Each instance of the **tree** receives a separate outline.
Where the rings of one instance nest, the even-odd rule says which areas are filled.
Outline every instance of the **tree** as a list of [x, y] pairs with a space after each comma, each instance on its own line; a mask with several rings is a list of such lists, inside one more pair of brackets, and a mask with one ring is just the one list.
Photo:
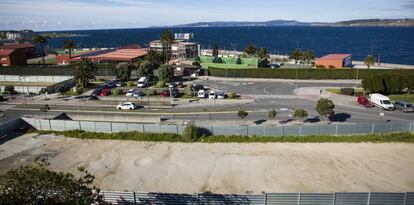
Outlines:
[[195, 126], [196, 125], [192, 122], [188, 123], [183, 132], [183, 135], [182, 135], [186, 141], [191, 142], [197, 141], [200, 137], [201, 137], [199, 128]]
[[212, 51], [212, 56], [216, 58], [219, 56], [219, 50], [217, 45], [215, 46], [214, 47]]
[[303, 59], [307, 62], [305, 63], [310, 64], [311, 61], [315, 59], [315, 58], [314, 54], [312, 50], [308, 50], [303, 53]]
[[256, 55], [257, 50], [256, 46], [252, 43], [249, 43], [245, 49], [244, 52], [250, 56], [250, 57], [254, 55], [255, 53]]
[[77, 179], [73, 174], [53, 171], [48, 168], [49, 164], [44, 161], [38, 161], [31, 165], [21, 166], [10, 170], [0, 176], [0, 198], [1, 204], [68, 204], [87, 205], [102, 201], [102, 198], [99, 194], [99, 190], [93, 184], [95, 177], [82, 167], [78, 167], [78, 171], [82, 174]]
[[45, 105], [42, 107], [40, 109], [41, 112], [44, 112], [44, 119], [46, 119], [46, 113], [51, 109], [49, 105], [45, 104], [47, 105]]
[[34, 38], [34, 42], [39, 45], [41, 52], [43, 63], [44, 65], [45, 63], [45, 58], [44, 58], [46, 54], [45, 49], [45, 45], [46, 45], [48, 41], [48, 37], [40, 35], [38, 35]]
[[128, 63], [124, 62], [117, 64], [115, 68], [116, 74], [117, 79], [119, 79], [123, 81], [129, 81], [129, 80], [131, 76], [132, 69], [132, 65]]
[[151, 63], [155, 66], [157, 67], [162, 64], [165, 60], [165, 57], [162, 55], [163, 54], [154, 50], [150, 50], [145, 57], [145, 60], [150, 62]]
[[213, 62], [214, 63], [223, 63], [223, 61], [221, 57], [214, 57]]
[[303, 121], [304, 118], [308, 117], [308, 112], [306, 110], [302, 109], [299, 109], [295, 110], [293, 115], [295, 119], [299, 119], [299, 120]]
[[153, 76], [153, 70], [155, 69], [155, 65], [149, 61], [146, 60], [141, 63], [137, 70], [137, 76], [139, 77], [143, 77], [152, 78]]
[[66, 49], [70, 50], [69, 51], [69, 58], [71, 58], [72, 50], [75, 49], [75, 42], [73, 40], [67, 39], [68, 40], [64, 40], [64, 44], [63, 48]]
[[239, 56], [236, 60], [236, 64], [240, 65], [241, 63], [242, 65], [242, 61], [240, 57]]
[[12, 85], [6, 85], [4, 89], [4, 93], [5, 92], [9, 94], [13, 94], [17, 91], [15, 91], [15, 87]]
[[174, 75], [174, 68], [170, 65], [163, 65], [158, 68], [158, 73], [159, 81], [169, 82], [170, 80]]
[[366, 58], [365, 57], [364, 64], [368, 66], [368, 70], [372, 64], [373, 65], [374, 65], [375, 59], [372, 55], [368, 55]]
[[300, 49], [296, 48], [296, 49], [291, 52], [293, 53], [291, 53], [289, 58], [292, 59], [296, 60], [295, 61], [295, 63], [296, 63], [303, 58], [303, 53]]
[[175, 40], [172, 34], [171, 30], [167, 29], [162, 34], [160, 40], [163, 45], [164, 48], [165, 46], [166, 53], [166, 57], [165, 61], [167, 65], [168, 64], [169, 58], [169, 52], [168, 50], [170, 45], [174, 43], [175, 41]]
[[405, 87], [404, 79], [399, 75], [395, 75], [383, 74], [381, 77], [384, 84], [386, 94], [398, 94], [402, 92], [402, 91]]
[[86, 58], [82, 58], [79, 64], [79, 65], [76, 66], [74, 72], [74, 80], [76, 83], [77, 87], [86, 88], [88, 85], [89, 81], [95, 79], [95, 73], [97, 69], [95, 64], [91, 61]]
[[331, 100], [322, 98], [324, 99], [322, 99], [318, 100], [316, 107], [316, 111], [327, 120], [328, 120], [328, 118], [334, 114], [334, 110], [335, 106], [333, 102]]
[[275, 109], [271, 109], [273, 110], [269, 111], [268, 116], [268, 118], [272, 120], [276, 118], [277, 114], [276, 110]]
[[68, 92], [70, 89], [70, 88], [64, 85], [57, 85], [55, 88], [55, 90], [59, 92], [61, 95], [65, 95], [67, 91]]
[[404, 85], [406, 89], [406, 99], [407, 97], [414, 88], [414, 75], [410, 75], [412, 76], [405, 76], [403, 77]]
[[258, 56], [260, 59], [264, 59], [269, 58], [268, 50], [265, 48], [260, 48], [258, 52]]
[[248, 116], [248, 112], [247, 112], [243, 110], [239, 110], [237, 114], [237, 116], [243, 120], [244, 119]]
[[200, 56], [197, 55], [195, 58], [195, 62], [201, 63], [201, 59]]

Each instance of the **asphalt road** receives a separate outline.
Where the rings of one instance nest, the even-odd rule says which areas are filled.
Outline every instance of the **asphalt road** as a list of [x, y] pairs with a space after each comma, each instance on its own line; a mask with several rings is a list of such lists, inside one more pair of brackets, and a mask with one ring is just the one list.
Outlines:
[[[279, 111], [277, 118], [280, 120], [286, 120], [291, 119], [292, 111], [299, 108], [306, 109], [312, 117], [318, 116], [315, 110], [315, 102], [309, 100], [301, 99], [293, 93], [296, 88], [307, 87], [354, 87], [355, 84], [330, 83], [316, 82], [297, 83], [293, 80], [289, 82], [245, 82], [241, 81], [209, 80], [207, 81], [197, 80], [193, 83], [202, 84], [216, 90], [224, 90], [227, 92], [234, 92], [239, 94], [243, 97], [254, 99], [248, 102], [239, 104], [216, 104], [212, 103], [196, 106], [180, 106], [169, 109], [150, 109], [142, 108], [131, 112], [143, 112], [162, 116], [169, 119], [186, 120], [231, 120], [238, 119], [235, 112], [241, 109], [250, 111], [249, 115], [246, 119], [251, 120], [259, 121], [267, 119], [268, 110], [275, 109]], [[335, 111], [335, 115], [331, 120], [335, 122], [352, 122], [361, 123], [390, 121], [394, 122], [403, 121], [414, 121], [414, 113], [403, 113], [399, 111], [386, 112], [383, 118], [380, 117], [381, 109], [375, 108], [351, 107], [336, 105]], [[96, 111], [116, 111], [114, 107], [109, 106], [86, 106], [79, 104], [72, 104], [68, 105], [52, 106], [52, 112], [49, 114], [55, 113], [59, 110]], [[30, 110], [19, 111], [17, 110], [9, 110], [5, 112], [5, 117], [0, 120], [2, 122], [25, 115], [35, 115], [44, 114], [38, 111], [41, 105], [29, 105]], [[27, 106], [22, 105], [18, 105], [13, 109], [23, 109]], [[232, 111], [234, 113], [221, 113]], [[221, 112], [219, 113], [206, 113], [208, 112]]]

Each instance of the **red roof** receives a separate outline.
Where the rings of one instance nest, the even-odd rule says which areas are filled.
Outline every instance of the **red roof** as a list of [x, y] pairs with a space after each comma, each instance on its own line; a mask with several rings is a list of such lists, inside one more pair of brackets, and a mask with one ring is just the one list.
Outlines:
[[324, 56], [318, 59], [323, 60], [342, 60], [353, 55], [349, 54], [330, 54], [325, 56]]
[[24, 43], [20, 44], [16, 44], [4, 45], [0, 45], [0, 50], [2, 49], [6, 50], [7, 49], [14, 49], [25, 48], [29, 48], [34, 47], [34, 45], [29, 43]]
[[3, 57], [8, 56], [13, 52], [15, 51], [12, 49], [8, 49], [6, 50], [0, 49], [0, 56]]
[[107, 53], [95, 56], [88, 57], [88, 58], [98, 60], [105, 60], [124, 61], [130, 61], [140, 57], [144, 56], [148, 53], [147, 49], [119, 49], [112, 52]]

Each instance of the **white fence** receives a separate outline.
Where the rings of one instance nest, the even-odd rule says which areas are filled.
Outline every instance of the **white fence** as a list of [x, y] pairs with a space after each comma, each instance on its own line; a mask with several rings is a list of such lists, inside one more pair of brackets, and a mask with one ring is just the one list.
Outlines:
[[39, 76], [33, 75], [29, 76], [11, 75], [0, 75], [0, 81], [7, 82], [41, 82], [56, 83], [64, 81], [72, 78], [74, 76]]

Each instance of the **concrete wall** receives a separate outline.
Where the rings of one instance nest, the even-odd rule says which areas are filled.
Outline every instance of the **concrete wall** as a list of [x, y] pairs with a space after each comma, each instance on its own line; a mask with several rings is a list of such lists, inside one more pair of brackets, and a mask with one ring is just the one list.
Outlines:
[[158, 123], [161, 121], [159, 116], [146, 115], [138, 114], [132, 114], [128, 113], [120, 114], [108, 114], [104, 113], [100, 114], [96, 113], [66, 113], [67, 117], [68, 117], [73, 120], [88, 121], [110, 122], [126, 122], [147, 123]]
[[72, 76], [28, 76], [10, 75], [0, 75], [0, 81], [9, 82], [41, 82], [56, 83], [64, 81], [72, 78]]

